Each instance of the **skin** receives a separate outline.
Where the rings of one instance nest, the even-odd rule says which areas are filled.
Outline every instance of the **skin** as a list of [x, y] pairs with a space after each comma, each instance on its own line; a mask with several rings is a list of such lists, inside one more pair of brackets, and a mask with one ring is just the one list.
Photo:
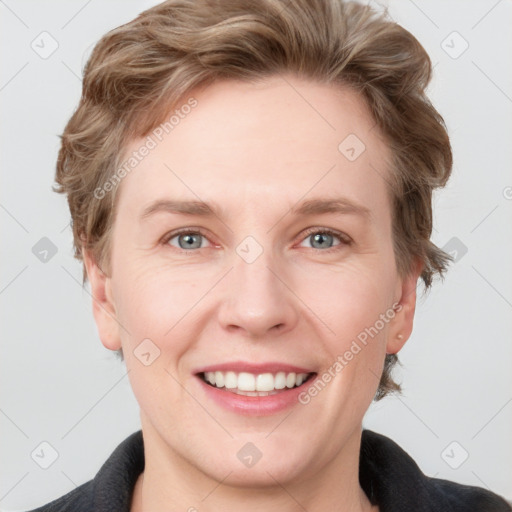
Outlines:
[[[386, 180], [390, 153], [361, 97], [351, 90], [284, 75], [251, 84], [226, 80], [190, 93], [199, 103], [121, 183], [113, 232], [109, 275], [103, 272], [88, 252], [84, 257], [94, 299], [93, 310], [102, 344], [112, 351], [122, 347], [133, 391], [139, 404], [145, 447], [146, 467], [135, 488], [132, 510], [250, 511], [255, 510], [373, 510], [357, 479], [362, 420], [375, 394], [386, 353], [397, 353], [411, 334], [416, 298], [415, 290], [421, 266], [404, 279], [398, 276], [392, 242], [391, 207]], [[256, 362], [277, 361], [310, 368], [321, 376], [361, 333], [396, 303], [401, 309], [308, 405], [296, 404], [276, 414], [249, 417], [224, 409], [210, 399], [192, 371], [199, 366], [239, 360]], [[156, 199], [215, 201], [222, 206], [224, 216], [207, 218], [160, 212], [141, 221], [141, 212]], [[369, 218], [354, 214], [325, 213], [296, 217], [288, 211], [305, 199], [344, 197], [369, 209]], [[179, 238], [163, 239], [165, 235], [181, 227], [202, 228], [207, 236], [198, 238], [199, 249], [180, 249]], [[355, 161], [349, 161], [337, 147], [350, 134], [356, 134], [367, 148]], [[250, 265], [236, 253], [236, 247], [249, 235], [264, 249], [261, 255]], [[160, 349], [160, 356], [149, 366], [142, 365], [133, 352], [146, 337]], [[235, 454], [249, 441], [258, 447], [263, 457], [250, 469], [241, 464]], [[319, 245], [306, 228], [332, 228], [350, 237], [350, 245], [335, 237]], [[130, 141], [127, 154], [141, 146], [142, 139]]]

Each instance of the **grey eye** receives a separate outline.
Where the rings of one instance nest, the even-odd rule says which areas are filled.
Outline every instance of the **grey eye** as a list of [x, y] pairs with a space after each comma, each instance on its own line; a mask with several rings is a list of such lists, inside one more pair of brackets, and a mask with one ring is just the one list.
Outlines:
[[317, 233], [310, 235], [309, 238], [311, 240], [311, 244], [313, 248], [322, 249], [329, 248], [333, 246], [334, 237], [330, 234], [321, 232], [317, 232]]
[[172, 245], [177, 246], [171, 242], [172, 240], [177, 239], [179, 248], [184, 249], [197, 249], [201, 248], [203, 236], [202, 234], [190, 232], [191, 233], [184, 233], [178, 234], [171, 238], [168, 243]]

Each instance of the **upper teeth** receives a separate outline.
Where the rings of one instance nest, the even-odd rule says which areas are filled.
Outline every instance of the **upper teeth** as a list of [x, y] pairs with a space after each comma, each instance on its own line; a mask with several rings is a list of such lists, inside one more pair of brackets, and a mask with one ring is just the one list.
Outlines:
[[275, 374], [270, 373], [256, 374], [248, 373], [244, 372], [238, 373], [231, 371], [223, 372], [219, 370], [214, 372], [204, 372], [205, 380], [219, 388], [225, 387], [228, 389], [232, 389], [236, 388], [242, 391], [270, 391], [293, 387], [301, 385], [308, 377], [308, 373], [292, 373], [279, 372]]

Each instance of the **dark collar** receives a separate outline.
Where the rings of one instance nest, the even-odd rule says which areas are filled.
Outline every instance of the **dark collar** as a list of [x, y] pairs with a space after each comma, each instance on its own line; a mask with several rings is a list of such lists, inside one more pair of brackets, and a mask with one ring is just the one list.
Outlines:
[[361, 444], [359, 476], [361, 486], [373, 505], [378, 504], [381, 512], [512, 512], [512, 508], [498, 495], [479, 487], [463, 485], [450, 481], [425, 476], [411, 457], [391, 439], [369, 430], [363, 430]]
[[141, 429], [128, 437], [119, 445], [103, 465], [93, 480], [92, 499], [92, 510], [99, 512], [107, 511], [130, 512], [131, 499], [135, 484], [139, 476], [143, 471], [145, 466], [143, 436]]
[[[373, 504], [378, 504], [381, 512], [512, 512], [512, 510], [502, 498], [481, 488], [466, 486], [445, 480], [430, 478], [424, 475], [410, 456], [391, 439], [369, 430], [363, 430], [360, 455], [359, 479], [361, 486]], [[144, 451], [142, 430], [131, 435], [120, 444], [100, 469], [87, 491], [91, 493], [92, 509], [98, 512], [115, 510], [119, 512], [129, 512], [132, 494], [137, 478], [144, 469]]]
[[390, 439], [382, 435], [369, 430], [363, 430], [361, 444], [359, 475], [360, 484], [373, 505], [378, 504], [381, 512], [398, 512], [405, 511], [409, 512], [438, 511], [449, 512], [453, 510], [449, 502], [432, 487], [431, 481], [421, 471], [416, 463], [403, 449]]

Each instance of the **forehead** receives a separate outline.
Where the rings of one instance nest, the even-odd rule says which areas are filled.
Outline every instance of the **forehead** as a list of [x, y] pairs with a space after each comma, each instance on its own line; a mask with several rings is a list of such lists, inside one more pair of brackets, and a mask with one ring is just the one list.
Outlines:
[[[386, 197], [390, 151], [382, 138], [363, 98], [354, 91], [338, 84], [322, 84], [285, 75], [251, 83], [230, 80], [217, 82], [207, 87], [193, 90], [177, 104], [169, 115], [173, 122], [156, 128], [148, 137], [130, 141], [124, 156], [126, 160], [151, 140], [152, 148], [121, 183], [122, 196], [128, 196], [131, 208], [144, 208], [156, 198], [181, 198], [248, 205], [253, 201], [265, 201], [268, 205], [288, 200], [292, 203], [307, 195], [333, 197], [341, 193], [370, 206]], [[179, 108], [191, 103], [191, 97], [196, 102], [194, 108]]]

